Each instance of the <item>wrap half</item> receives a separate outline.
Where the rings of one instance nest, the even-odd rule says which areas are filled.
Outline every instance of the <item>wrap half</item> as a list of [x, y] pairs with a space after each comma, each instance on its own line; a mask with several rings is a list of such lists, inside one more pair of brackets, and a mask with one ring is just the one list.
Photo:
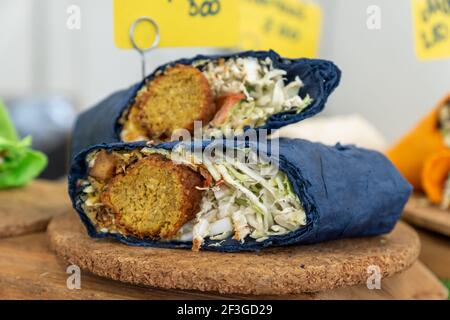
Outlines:
[[390, 232], [399, 218], [412, 189], [391, 163], [380, 153], [350, 146], [331, 147], [298, 139], [282, 139], [265, 143], [230, 141], [200, 141], [189, 143], [168, 143], [152, 146], [142, 142], [102, 144], [90, 147], [76, 156], [69, 175], [69, 195], [91, 238], [113, 238], [130, 245], [175, 248], [187, 248], [228, 252], [259, 250], [266, 247], [314, 243], [343, 238], [372, 236]]
[[134, 85], [127, 89], [114, 93], [89, 110], [80, 115], [74, 129], [72, 139], [72, 156], [89, 146], [100, 143], [146, 141], [161, 142], [175, 140], [181, 135], [197, 133], [196, 138], [231, 137], [239, 135], [249, 128], [274, 130], [286, 125], [308, 118], [322, 111], [329, 96], [339, 83], [341, 72], [332, 62], [322, 60], [300, 59], [284, 59], [273, 51], [250, 51], [224, 56], [197, 56], [191, 59], [183, 59], [166, 64], [158, 68], [143, 81]]
[[429, 156], [426, 160], [422, 171], [421, 182], [425, 193], [428, 199], [434, 204], [441, 205], [443, 209], [448, 209], [450, 206], [450, 149], [444, 149]]
[[447, 109], [450, 108], [450, 93], [439, 102], [428, 115], [419, 122], [417, 126], [400, 139], [387, 153], [388, 158], [390, 159], [403, 175], [413, 186], [416, 191], [423, 191], [422, 178], [422, 172], [425, 161], [431, 155], [444, 149], [448, 148], [446, 141], [446, 137], [448, 134], [448, 129], [444, 128], [449, 121], [449, 113]]

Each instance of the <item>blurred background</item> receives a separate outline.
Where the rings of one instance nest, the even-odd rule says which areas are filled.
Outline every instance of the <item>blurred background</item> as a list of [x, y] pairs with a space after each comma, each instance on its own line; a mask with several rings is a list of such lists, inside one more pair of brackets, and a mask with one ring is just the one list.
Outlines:
[[[50, 178], [56, 178], [64, 174], [68, 133], [78, 112], [91, 106], [113, 91], [129, 86], [140, 79], [141, 73], [139, 57], [134, 51], [116, 49], [113, 41], [112, 0], [0, 0], [0, 95], [5, 101], [20, 133], [33, 135], [35, 148], [43, 150], [50, 155], [50, 164], [43, 176]], [[322, 7], [323, 21], [318, 58], [333, 60], [343, 71], [342, 83], [330, 98], [324, 116], [357, 114], [369, 121], [390, 144], [422, 117], [450, 89], [450, 59], [421, 61], [416, 57], [413, 33], [410, 0], [330, 0], [313, 1]], [[162, 48], [147, 55], [147, 70], [151, 72], [156, 66], [180, 57], [188, 57], [200, 53], [218, 53], [221, 49], [195, 48]], [[381, 7], [381, 30], [369, 30], [366, 25], [367, 9], [371, 4]], [[75, 4], [81, 7], [81, 30], [70, 30], [66, 27], [68, 6]]]

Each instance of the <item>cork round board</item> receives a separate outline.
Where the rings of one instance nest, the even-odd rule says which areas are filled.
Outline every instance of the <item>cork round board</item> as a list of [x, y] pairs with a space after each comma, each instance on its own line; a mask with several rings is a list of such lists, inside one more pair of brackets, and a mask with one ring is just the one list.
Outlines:
[[89, 238], [75, 212], [69, 212], [53, 219], [47, 230], [51, 245], [58, 255], [69, 263], [74, 264], [99, 276], [134, 284], [170, 289], [210, 291], [226, 294], [236, 293], [241, 294], [272, 295], [314, 292], [365, 283], [369, 277], [368, 266], [378, 266], [383, 278], [402, 271], [411, 266], [418, 256], [420, 248], [419, 238], [412, 228], [400, 222], [392, 233], [384, 236], [356, 239], [349, 239], [313, 245], [266, 249], [256, 253], [223, 253], [202, 251], [193, 253], [191, 250], [132, 247], [110, 240]]
[[443, 210], [437, 206], [431, 204], [423, 195], [416, 194], [411, 197], [406, 206], [402, 217], [404, 220], [414, 225], [439, 233], [450, 237], [450, 210]]
[[0, 191], [0, 238], [22, 235], [28, 233], [44, 231], [53, 216], [65, 212], [70, 206], [66, 190], [67, 188], [66, 183], [58, 182], [52, 182], [41, 180], [37, 180], [22, 188], [6, 189]]

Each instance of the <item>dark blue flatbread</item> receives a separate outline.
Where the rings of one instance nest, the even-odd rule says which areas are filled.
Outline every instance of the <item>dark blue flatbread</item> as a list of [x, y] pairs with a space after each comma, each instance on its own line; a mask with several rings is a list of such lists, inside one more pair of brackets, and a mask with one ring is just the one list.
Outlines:
[[[274, 236], [260, 243], [248, 237], [244, 244], [232, 239], [227, 239], [218, 246], [210, 246], [221, 241], [206, 240], [201, 249], [226, 252], [249, 251], [256, 251], [269, 246], [283, 246], [297, 244], [308, 244], [344, 238], [373, 236], [390, 232], [399, 218], [413, 188], [399, 173], [388, 159], [380, 153], [351, 146], [337, 145], [333, 147], [298, 139], [283, 139], [279, 139], [279, 168], [286, 173], [305, 209], [307, 216], [307, 225], [291, 233], [281, 236]], [[162, 242], [126, 237], [116, 234], [102, 234], [98, 233], [82, 209], [77, 197], [80, 191], [76, 185], [77, 180], [86, 177], [87, 171], [85, 156], [92, 151], [97, 149], [116, 150], [130, 150], [145, 146], [145, 143], [116, 143], [93, 146], [79, 154], [75, 159], [69, 177], [69, 191], [74, 207], [79, 214], [91, 237], [100, 238], [114, 238], [129, 245], [172, 248], [191, 248], [191, 242]], [[165, 143], [155, 147], [171, 150], [176, 143]], [[257, 151], [271, 150], [267, 144], [256, 144]], [[198, 142], [203, 148], [212, 142]], [[249, 143], [254, 147], [255, 143]]]
[[119, 142], [121, 127], [118, 121], [125, 109], [134, 103], [134, 99], [139, 89], [144, 86], [146, 81], [151, 81], [159, 71], [163, 71], [169, 66], [178, 64], [191, 65], [194, 61], [205, 60], [216, 60], [220, 58], [253, 57], [260, 59], [270, 58], [275, 68], [286, 70], [288, 82], [293, 81], [297, 75], [304, 83], [298, 94], [303, 97], [308, 94], [313, 98], [314, 102], [299, 114], [293, 111], [276, 114], [270, 117], [265, 125], [257, 129], [263, 129], [274, 130], [310, 117], [322, 111], [329, 96], [339, 83], [341, 75], [340, 70], [331, 61], [312, 59], [284, 59], [273, 51], [249, 51], [225, 56], [206, 56], [200, 55], [190, 59], [183, 59], [166, 64], [158, 68], [143, 81], [127, 89], [114, 93], [89, 110], [80, 115], [75, 126], [72, 137], [72, 156], [93, 144]]

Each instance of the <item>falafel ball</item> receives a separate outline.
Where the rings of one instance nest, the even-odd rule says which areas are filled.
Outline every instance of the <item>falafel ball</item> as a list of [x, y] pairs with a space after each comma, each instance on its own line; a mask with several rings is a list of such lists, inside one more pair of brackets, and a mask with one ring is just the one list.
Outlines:
[[127, 234], [142, 238], [169, 238], [175, 235], [184, 224], [194, 218], [200, 207], [203, 192], [195, 188], [203, 185], [203, 179], [201, 175], [184, 165], [176, 164], [162, 155], [158, 154], [153, 154], [141, 159], [132, 165], [123, 173], [115, 176], [108, 182], [100, 195], [101, 202], [114, 213], [116, 222], [120, 228], [126, 230]]
[[156, 140], [163, 141], [169, 139], [175, 130], [180, 129], [185, 129], [192, 133], [194, 129], [194, 121], [202, 121], [203, 125], [209, 123], [215, 115], [216, 111], [214, 100], [214, 96], [208, 81], [201, 71], [192, 66], [178, 64], [169, 68], [162, 74], [156, 77], [138, 92], [135, 102], [129, 109], [128, 118], [124, 124], [122, 138], [125, 142], [140, 140]]

